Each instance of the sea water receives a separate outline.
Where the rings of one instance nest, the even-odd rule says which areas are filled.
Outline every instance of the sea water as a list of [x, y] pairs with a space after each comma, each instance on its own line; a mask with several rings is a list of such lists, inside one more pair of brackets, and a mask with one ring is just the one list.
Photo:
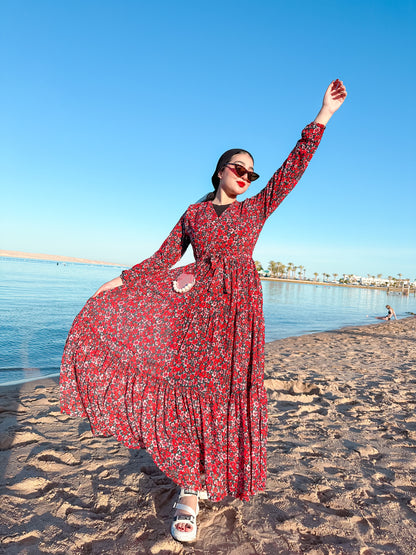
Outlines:
[[263, 281], [263, 298], [266, 327], [266, 342], [281, 338], [337, 329], [344, 327], [377, 323], [376, 317], [387, 315], [386, 304], [390, 304], [394, 309], [398, 319], [409, 316], [409, 312], [416, 313], [416, 299], [415, 295], [388, 294], [383, 290], [370, 288], [346, 287], [316, 284], [312, 282], [306, 284], [276, 281]]
[[[59, 366], [65, 341], [73, 320], [88, 298], [105, 282], [119, 275], [124, 267], [42, 261], [26, 259], [0, 258], [0, 384], [23, 381], [59, 374]], [[398, 317], [406, 317], [408, 312], [416, 312], [416, 300], [415, 296], [387, 295], [385, 291], [276, 281], [262, 281], [266, 330], [266, 341], [297, 335], [330, 330], [346, 326], [376, 323], [375, 317], [386, 314], [385, 304], [392, 305]]]
[[0, 384], [11, 381], [26, 381], [49, 375], [58, 375], [61, 357], [67, 334], [74, 318], [88, 299], [98, 288], [101, 284], [119, 275], [124, 267], [43, 261], [24, 259], [0, 258]]

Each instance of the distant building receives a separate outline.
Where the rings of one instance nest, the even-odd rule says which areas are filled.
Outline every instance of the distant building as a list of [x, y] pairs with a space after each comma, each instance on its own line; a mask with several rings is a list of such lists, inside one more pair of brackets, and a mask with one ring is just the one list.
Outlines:
[[393, 283], [388, 280], [388, 278], [376, 278], [371, 276], [369, 277], [360, 277], [358, 282], [362, 285], [369, 285], [378, 286], [380, 287], [389, 285]]

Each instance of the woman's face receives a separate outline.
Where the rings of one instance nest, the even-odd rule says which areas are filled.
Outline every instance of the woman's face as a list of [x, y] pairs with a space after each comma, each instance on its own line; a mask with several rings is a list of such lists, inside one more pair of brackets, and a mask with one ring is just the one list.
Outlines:
[[241, 177], [237, 174], [233, 165], [231, 164], [235, 163], [245, 167], [248, 170], [253, 171], [253, 161], [250, 155], [246, 153], [240, 153], [232, 156], [232, 157], [227, 166], [224, 167], [219, 173], [220, 182], [219, 187], [230, 197], [234, 197], [247, 191], [250, 184], [247, 178], [247, 174]]

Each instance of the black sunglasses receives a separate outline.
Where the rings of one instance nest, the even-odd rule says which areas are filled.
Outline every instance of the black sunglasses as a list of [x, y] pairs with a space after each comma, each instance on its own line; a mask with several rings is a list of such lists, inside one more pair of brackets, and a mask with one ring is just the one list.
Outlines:
[[229, 163], [224, 166], [234, 166], [234, 170], [236, 174], [240, 177], [243, 177], [246, 173], [247, 175], [247, 180], [250, 182], [257, 180], [260, 176], [256, 173], [252, 171], [246, 169], [245, 167], [240, 164], [236, 163]]

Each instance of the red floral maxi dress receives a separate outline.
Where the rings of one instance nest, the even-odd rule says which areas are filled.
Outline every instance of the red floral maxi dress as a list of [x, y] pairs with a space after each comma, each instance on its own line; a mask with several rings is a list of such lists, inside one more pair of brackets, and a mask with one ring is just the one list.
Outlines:
[[[261, 284], [252, 257], [252, 252], [265, 221], [300, 179], [321, 139], [325, 126], [312, 123], [303, 130], [302, 137], [283, 165], [260, 193], [241, 202], [236, 201], [218, 218], [211, 201], [190, 205], [159, 250], [150, 258], [122, 273], [123, 285], [89, 300], [74, 322], [66, 342], [61, 369], [61, 411], [69, 414], [88, 417], [94, 435], [112, 435], [129, 448], [146, 448], [160, 469], [180, 486], [200, 490], [205, 486], [213, 502], [229, 495], [246, 500], [266, 485], [267, 398], [263, 382], [264, 350], [264, 325]], [[190, 242], [193, 247], [195, 262], [185, 267], [187, 272], [194, 272], [196, 283], [190, 291], [180, 294], [174, 291], [172, 283], [185, 268], [170, 269], [184, 253]]]

